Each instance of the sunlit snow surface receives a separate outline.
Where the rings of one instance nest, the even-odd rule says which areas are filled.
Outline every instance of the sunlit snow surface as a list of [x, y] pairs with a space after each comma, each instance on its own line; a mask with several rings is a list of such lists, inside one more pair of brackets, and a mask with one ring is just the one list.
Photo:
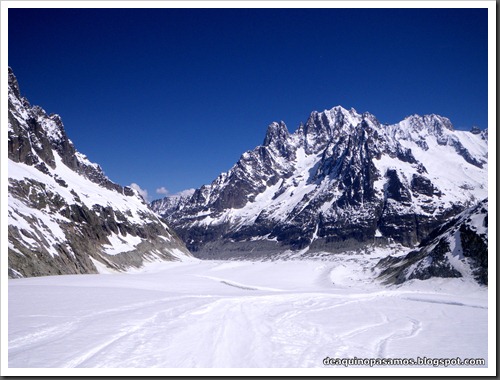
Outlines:
[[487, 358], [487, 288], [479, 286], [469, 279], [434, 279], [426, 281], [415, 280], [398, 287], [385, 287], [374, 281], [374, 274], [370, 269], [381, 255], [368, 255], [338, 255], [328, 260], [288, 260], [259, 262], [241, 261], [196, 261], [180, 263], [155, 263], [133, 273], [102, 275], [73, 275], [9, 280], [9, 318], [8, 355], [10, 368], [63, 367], [181, 367], [186, 368], [207, 367], [224, 368], [261, 367], [323, 367], [323, 358], [418, 358]]

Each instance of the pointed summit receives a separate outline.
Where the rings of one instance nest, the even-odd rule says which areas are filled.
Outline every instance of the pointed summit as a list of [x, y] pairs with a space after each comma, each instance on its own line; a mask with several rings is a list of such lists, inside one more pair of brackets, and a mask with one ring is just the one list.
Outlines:
[[278, 122], [274, 122], [269, 125], [266, 134], [263, 144], [263, 146], [268, 146], [272, 144], [276, 144], [278, 142], [284, 142], [289, 136], [289, 132], [286, 125], [283, 121]]
[[310, 115], [303, 129], [304, 133], [306, 148], [306, 153], [311, 154], [323, 150], [332, 139], [336, 139], [341, 135], [345, 135], [349, 134], [353, 126], [357, 126], [362, 120], [362, 116], [355, 111], [352, 107], [350, 111], [339, 105], [327, 110], [321, 112], [313, 111]]
[[8, 82], [9, 90], [13, 92], [16, 97], [19, 98], [21, 97], [20, 92], [19, 85], [16, 77], [11, 67], [8, 67]]

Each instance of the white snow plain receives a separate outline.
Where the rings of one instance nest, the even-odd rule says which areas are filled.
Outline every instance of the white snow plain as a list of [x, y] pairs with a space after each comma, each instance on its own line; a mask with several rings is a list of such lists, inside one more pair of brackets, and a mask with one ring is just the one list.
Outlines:
[[[370, 268], [381, 258], [376, 254], [343, 254], [321, 259], [261, 261], [198, 261], [171, 263], [151, 263], [134, 272], [91, 275], [71, 275], [8, 280], [8, 368], [19, 368], [320, 368], [330, 374], [347, 374], [361, 367], [324, 366], [324, 358], [480, 358], [486, 360], [486, 366], [460, 367], [461, 373], [473, 367], [477, 374], [488, 365], [488, 288], [477, 285], [472, 279], [433, 279], [425, 281], [414, 280], [399, 286], [385, 286], [374, 280], [375, 274]], [[372, 375], [388, 367], [374, 367]], [[419, 367], [435, 369], [432, 365]], [[419, 370], [406, 366], [406, 370]]]

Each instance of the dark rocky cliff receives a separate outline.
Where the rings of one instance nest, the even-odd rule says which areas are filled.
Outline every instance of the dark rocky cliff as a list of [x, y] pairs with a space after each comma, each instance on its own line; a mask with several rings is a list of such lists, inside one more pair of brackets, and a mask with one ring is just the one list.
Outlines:
[[397, 284], [414, 279], [424, 280], [433, 277], [473, 277], [479, 284], [488, 285], [488, 200], [485, 199], [435, 230], [423, 241], [417, 249], [401, 257], [388, 257], [381, 260], [376, 266], [380, 271], [379, 277], [386, 283], [391, 284]]

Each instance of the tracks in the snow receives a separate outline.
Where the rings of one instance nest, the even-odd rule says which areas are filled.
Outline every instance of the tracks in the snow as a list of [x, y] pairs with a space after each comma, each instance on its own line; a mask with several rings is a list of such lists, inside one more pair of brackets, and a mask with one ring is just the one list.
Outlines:
[[[51, 283], [44, 294], [50, 295], [38, 307], [26, 308], [27, 302], [36, 302], [32, 288], [13, 288], [29, 300], [17, 305], [19, 312], [11, 316], [14, 327], [9, 333], [9, 367], [228, 367], [321, 367], [323, 357], [392, 357], [399, 350], [408, 348], [405, 354], [410, 355], [425, 343], [427, 348], [442, 335], [450, 339], [467, 341], [487, 332], [482, 326], [486, 314], [483, 300], [442, 293], [401, 289], [372, 288], [331, 285], [330, 270], [325, 265], [317, 270], [309, 288], [300, 288], [292, 281], [279, 281], [273, 282], [256, 268], [254, 278], [242, 265], [235, 267], [228, 269], [242, 270], [241, 274], [216, 272], [219, 277], [210, 276], [214, 271], [184, 271], [170, 279], [169, 272], [138, 283], [135, 288], [120, 276], [99, 278], [107, 287], [66, 287]], [[472, 337], [463, 326], [463, 321], [478, 328]], [[454, 324], [450, 324], [440, 315], [449, 315]], [[157, 281], [169, 281], [167, 286], [159, 287]], [[338, 281], [344, 272], [342, 268], [336, 272]], [[58, 297], [62, 297], [71, 304], [63, 304]], [[47, 299], [52, 307], [44, 307]], [[294, 276], [303, 273], [295, 270]], [[276, 285], [276, 288], [261, 285]], [[76, 289], [78, 297], [74, 302]]]

